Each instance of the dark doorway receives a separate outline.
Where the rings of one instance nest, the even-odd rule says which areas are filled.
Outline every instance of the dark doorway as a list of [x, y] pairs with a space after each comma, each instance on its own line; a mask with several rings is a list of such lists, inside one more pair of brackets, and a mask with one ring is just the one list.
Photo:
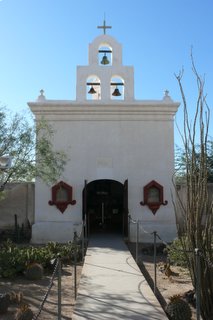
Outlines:
[[83, 219], [87, 221], [87, 229], [88, 233], [107, 232], [113, 232], [125, 235], [126, 234], [128, 217], [128, 210], [125, 209], [127, 201], [126, 199], [127, 195], [125, 186], [126, 185], [114, 180], [104, 179], [96, 180], [89, 183], [85, 183], [85, 187], [83, 193], [83, 197], [84, 201], [83, 206]]

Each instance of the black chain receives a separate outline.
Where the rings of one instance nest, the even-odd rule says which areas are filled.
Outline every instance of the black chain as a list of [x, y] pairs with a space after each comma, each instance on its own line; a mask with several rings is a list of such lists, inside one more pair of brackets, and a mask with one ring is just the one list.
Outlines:
[[[158, 234], [157, 232], [151, 232], [151, 233], [145, 230], [141, 225], [140, 221], [134, 220], [132, 218], [130, 214], [129, 216], [129, 220], [134, 224], [135, 224], [139, 223], [141, 228], [143, 232], [148, 234], [153, 235], [155, 233], [157, 238], [165, 245], [168, 246], [170, 245], [162, 239]], [[201, 257], [206, 261], [209, 267], [209, 268], [213, 268], [213, 262], [209, 259], [211, 258], [205, 257], [204, 253], [200, 250], [198, 251], [200, 252], [198, 252]], [[194, 253], [194, 250], [190, 249], [192, 250], [182, 250], [178, 248], [173, 248], [177, 251], [187, 253]]]
[[[134, 224], [135, 224], [139, 223], [139, 225], [143, 232], [147, 234], [152, 235], [155, 233], [158, 238], [165, 246], [169, 246], [169, 244], [160, 237], [157, 232], [149, 232], [144, 229], [142, 225], [141, 227], [141, 221], [138, 220], [138, 221], [132, 219], [130, 215], [129, 217], [130, 221]], [[195, 251], [191, 250], [183, 250], [176, 248], [175, 249], [176, 251], [188, 253], [192, 253]]]
[[162, 239], [156, 232], [156, 235], [161, 242], [162, 240], [162, 243], [166, 246], [170, 245], [169, 244], [163, 240]]
[[137, 222], [137, 221], [132, 219], [131, 215], [128, 216], [130, 221], [134, 224], [138, 223]]
[[40, 315], [44, 305], [50, 292], [51, 288], [52, 288], [54, 279], [59, 265], [59, 259], [58, 257], [54, 268], [54, 270], [51, 278], [46, 292], [42, 301], [40, 305], [38, 313], [35, 315], [34, 315], [32, 320], [37, 320]]

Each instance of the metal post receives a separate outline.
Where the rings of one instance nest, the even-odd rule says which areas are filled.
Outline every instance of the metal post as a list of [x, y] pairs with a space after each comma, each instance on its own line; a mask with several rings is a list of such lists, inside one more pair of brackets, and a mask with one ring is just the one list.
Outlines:
[[195, 253], [196, 269], [196, 319], [199, 320], [200, 320], [200, 260], [199, 249], [197, 248], [195, 248]]
[[139, 238], [139, 220], [137, 220], [136, 227], [136, 263], [138, 263], [138, 252]]
[[58, 320], [61, 320], [61, 260], [59, 256], [58, 259]]
[[155, 231], [153, 232], [154, 236], [154, 294], [156, 295], [157, 279], [157, 277], [156, 266], [157, 268], [156, 263], [156, 257], [157, 253], [156, 246], [156, 240], [157, 232]]

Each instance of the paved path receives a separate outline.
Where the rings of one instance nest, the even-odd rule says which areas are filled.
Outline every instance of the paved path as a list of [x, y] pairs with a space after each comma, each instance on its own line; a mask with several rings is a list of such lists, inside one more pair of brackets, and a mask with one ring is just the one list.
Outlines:
[[74, 311], [73, 320], [81, 320], [85, 319], [98, 320], [103, 320], [107, 319], [114, 320], [120, 319], [137, 320], [164, 320], [168, 319], [159, 304], [153, 293], [139, 269], [122, 239], [118, 236], [100, 234], [91, 238], [88, 247], [82, 272], [76, 305]]

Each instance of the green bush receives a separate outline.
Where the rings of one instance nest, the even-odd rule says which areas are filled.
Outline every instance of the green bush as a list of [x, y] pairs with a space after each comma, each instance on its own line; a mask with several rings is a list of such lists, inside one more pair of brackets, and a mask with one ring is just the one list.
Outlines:
[[28, 265], [35, 262], [41, 264], [43, 268], [48, 269], [52, 268], [51, 261], [56, 258], [59, 254], [63, 263], [71, 263], [75, 260], [74, 255], [76, 254], [78, 262], [81, 258], [81, 247], [71, 242], [66, 243], [68, 244], [60, 244], [55, 242], [51, 242], [44, 246], [35, 247], [33, 246], [20, 247], [15, 245], [11, 240], [2, 243], [0, 247], [0, 276], [7, 278], [10, 278], [18, 275], [24, 273]]
[[22, 251], [14, 244], [13, 244], [11, 240], [7, 240], [7, 241], [2, 243], [0, 250], [0, 272], [1, 276], [6, 278], [10, 278], [21, 272], [25, 269], [25, 260], [26, 262], [25, 256], [24, 256]]
[[187, 260], [186, 255], [182, 246], [181, 241], [180, 239], [176, 239], [169, 245], [168, 245], [166, 249], [168, 254], [168, 258], [169, 258], [171, 263], [175, 265], [183, 267], [187, 267]]

